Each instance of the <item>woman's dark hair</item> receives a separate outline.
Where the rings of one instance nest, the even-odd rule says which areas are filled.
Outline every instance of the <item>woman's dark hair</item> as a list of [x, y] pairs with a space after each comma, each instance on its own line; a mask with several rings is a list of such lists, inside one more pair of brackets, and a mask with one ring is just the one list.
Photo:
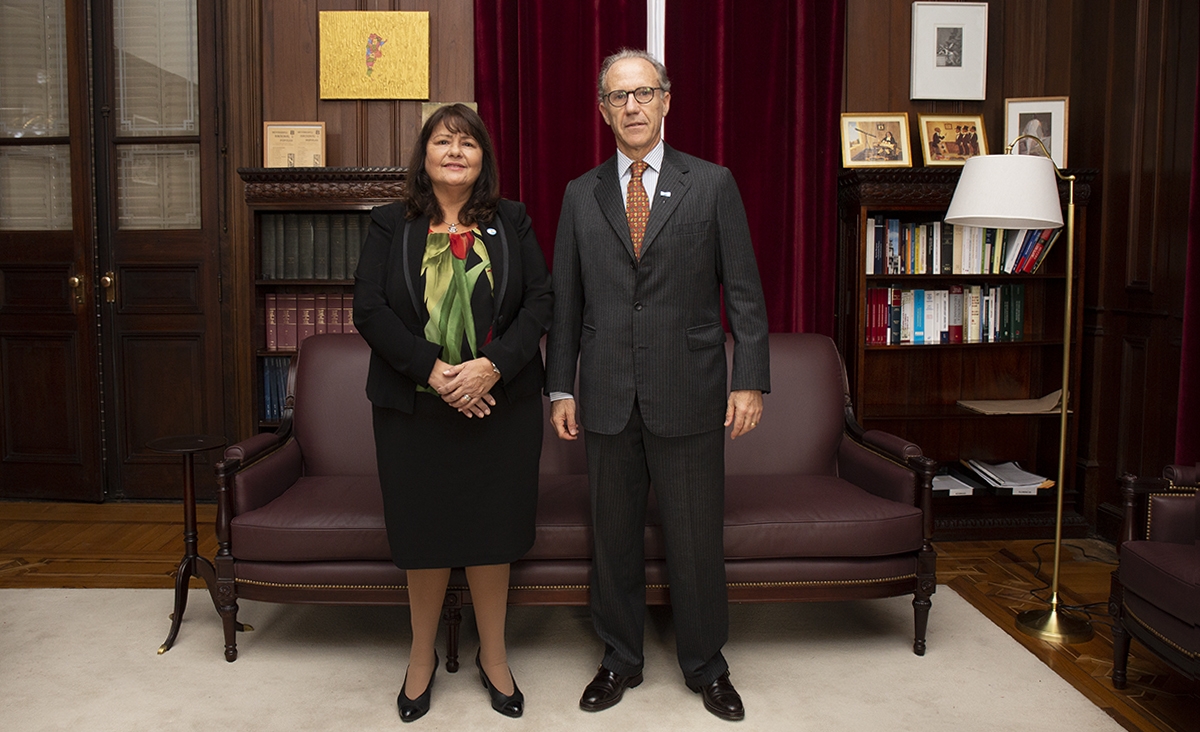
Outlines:
[[427, 216], [434, 222], [444, 221], [444, 215], [433, 191], [432, 184], [425, 166], [428, 142], [440, 123], [450, 132], [468, 135], [477, 141], [482, 153], [481, 172], [473, 187], [471, 196], [458, 215], [460, 223], [477, 224], [491, 221], [496, 212], [500, 195], [497, 163], [492, 142], [483, 121], [475, 111], [460, 102], [436, 109], [423, 126], [418, 140], [412, 149], [404, 192], [404, 199], [407, 207], [406, 218], [411, 220], [423, 215]]

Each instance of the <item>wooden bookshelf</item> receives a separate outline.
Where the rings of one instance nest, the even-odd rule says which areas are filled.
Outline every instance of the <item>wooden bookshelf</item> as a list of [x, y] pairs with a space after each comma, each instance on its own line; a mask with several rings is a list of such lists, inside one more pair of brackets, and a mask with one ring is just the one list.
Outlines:
[[[926, 455], [945, 465], [971, 458], [993, 463], [1015, 461], [1027, 470], [1053, 478], [1057, 477], [1060, 415], [983, 415], [956, 405], [959, 399], [1037, 399], [1061, 387], [1067, 246], [1061, 238], [1035, 274], [867, 274], [868, 219], [879, 216], [915, 223], [939, 221], [952, 199], [960, 168], [845, 170], [839, 178], [839, 240], [837, 341], [846, 361], [850, 390], [856, 414], [867, 429], [881, 429], [901, 435], [920, 445]], [[941, 290], [953, 285], [997, 286], [1017, 282], [1025, 289], [1022, 340], [979, 342], [885, 345], [868, 343], [868, 289], [881, 288]], [[980, 495], [935, 499], [935, 540], [967, 540], [1053, 537], [1055, 490], [1042, 490], [1038, 496]], [[1070, 386], [1073, 411], [1079, 388], [1086, 208], [1095, 171], [1075, 170], [1076, 221]], [[1087, 532], [1073, 479], [1076, 456], [1077, 416], [1069, 417], [1066, 462], [1064, 529], [1068, 536]], [[1059, 186], [1065, 209], [1068, 188]]]
[[[273, 429], [278, 425], [277, 411], [288, 359], [293, 355], [302, 336], [298, 333], [296, 343], [268, 342], [270, 300], [313, 297], [311, 321], [306, 324], [314, 332], [344, 332], [352, 305], [354, 265], [367, 227], [369, 209], [398, 199], [406, 173], [404, 168], [240, 168], [238, 172], [245, 185], [245, 201], [253, 216], [250, 271], [256, 273], [253, 285], [255, 309], [252, 324], [255, 423], [260, 431]], [[317, 323], [322, 304], [329, 315], [336, 301], [340, 306], [337, 322]]]

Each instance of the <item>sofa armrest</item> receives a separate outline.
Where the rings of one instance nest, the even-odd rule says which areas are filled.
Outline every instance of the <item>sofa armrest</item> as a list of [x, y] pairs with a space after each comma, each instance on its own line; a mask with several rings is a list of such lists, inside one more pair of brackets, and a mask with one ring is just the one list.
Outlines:
[[262, 507], [279, 496], [299, 479], [303, 470], [303, 457], [297, 442], [282, 435], [264, 433], [247, 439], [226, 449], [225, 459], [217, 464], [219, 499], [229, 500], [229, 518]]
[[932, 480], [936, 470], [936, 462], [922, 455], [919, 447], [893, 435], [875, 430], [861, 433], [861, 441], [851, 432], [846, 433], [839, 447], [837, 459], [839, 476], [872, 494], [891, 500], [918, 507], [922, 510], [926, 541], [932, 538], [933, 528], [932, 499]]
[[[1171, 466], [1164, 470], [1164, 478], [1143, 478], [1128, 474], [1122, 475], [1118, 480], [1123, 502], [1123, 521], [1119, 541], [1147, 540], [1186, 544], [1197, 542], [1197, 488], [1194, 468], [1189, 475], [1187, 469], [1175, 470], [1181, 466]], [[1190, 483], [1180, 484], [1175, 478], [1191, 478]]]

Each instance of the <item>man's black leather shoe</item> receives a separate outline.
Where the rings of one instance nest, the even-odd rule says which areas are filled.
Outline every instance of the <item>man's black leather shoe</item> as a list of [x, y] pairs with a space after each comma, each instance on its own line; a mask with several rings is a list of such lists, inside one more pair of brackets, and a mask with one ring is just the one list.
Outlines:
[[584, 691], [579, 704], [582, 710], [592, 712], [600, 711], [613, 706], [621, 700], [625, 689], [636, 687], [642, 683], [643, 677], [641, 673], [628, 677], [618, 675], [601, 666], [593, 679], [587, 686]]
[[692, 689], [693, 691], [702, 695], [705, 708], [719, 718], [731, 721], [739, 721], [744, 719], [745, 714], [743, 704], [740, 696], [730, 681], [728, 671], [720, 677], [707, 686]]

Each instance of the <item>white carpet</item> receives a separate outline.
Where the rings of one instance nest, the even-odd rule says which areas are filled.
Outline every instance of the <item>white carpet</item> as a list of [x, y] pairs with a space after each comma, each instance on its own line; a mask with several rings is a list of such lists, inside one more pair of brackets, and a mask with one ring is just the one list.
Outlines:
[[942, 730], [1121, 730], [1120, 726], [952, 591], [941, 586], [934, 599], [925, 658], [911, 653], [912, 609], [907, 598], [843, 603], [733, 606], [727, 657], [748, 712], [744, 723], [716, 720], [681, 682], [668, 612], [653, 611], [647, 623], [645, 684], [628, 692], [619, 706], [593, 715], [578, 710], [577, 700], [602, 655], [585, 608], [511, 608], [509, 622], [510, 661], [527, 701], [525, 717], [514, 721], [492, 712], [474, 669], [475, 635], [469, 610], [464, 613], [461, 670], [455, 675], [438, 670], [430, 715], [409, 726], [399, 722], [395, 702], [402, 677], [409, 622], [406, 608], [283, 606], [243, 601], [241, 619], [257, 629], [239, 636], [239, 661], [225, 663], [220, 621], [205, 592], [193, 591], [176, 646], [162, 656], [156, 653], [169, 628], [171, 590], [0, 589], [0, 728], [7, 731], [264, 730], [565, 730], [909, 730], [931, 732]]

